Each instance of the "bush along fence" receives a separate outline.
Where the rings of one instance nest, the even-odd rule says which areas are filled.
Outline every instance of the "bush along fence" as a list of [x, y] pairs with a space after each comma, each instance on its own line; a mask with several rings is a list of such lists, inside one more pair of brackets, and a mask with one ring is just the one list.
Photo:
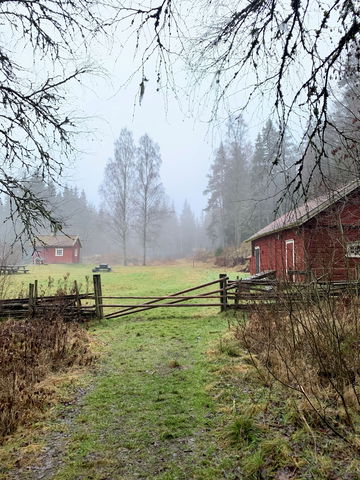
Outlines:
[[92, 318], [117, 318], [158, 308], [202, 308], [217, 307], [222, 312], [230, 310], [250, 311], [259, 307], [273, 309], [288, 309], [290, 303], [293, 308], [307, 301], [313, 301], [323, 297], [343, 297], [350, 293], [360, 293], [360, 282], [317, 282], [296, 284], [269, 279], [248, 278], [231, 280], [226, 274], [220, 274], [218, 279], [163, 296], [109, 296], [103, 295], [100, 274], [94, 274], [93, 279], [94, 291], [90, 293], [80, 294], [75, 280], [74, 284], [73, 293], [65, 295], [43, 296], [38, 295], [38, 281], [29, 284], [29, 294], [28, 298], [0, 300], [0, 317], [32, 317], [58, 311], [66, 320], [85, 321]]

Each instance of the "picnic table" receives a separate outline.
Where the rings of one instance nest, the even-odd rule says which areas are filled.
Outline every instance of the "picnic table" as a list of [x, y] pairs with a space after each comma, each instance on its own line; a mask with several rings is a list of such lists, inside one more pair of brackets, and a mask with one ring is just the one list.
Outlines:
[[99, 265], [93, 268], [92, 271], [93, 272], [110, 272], [112, 271], [111, 267], [107, 264], [99, 264]]
[[26, 265], [0, 265], [0, 274], [11, 274], [24, 273], [24, 274], [29, 272], [29, 270]]

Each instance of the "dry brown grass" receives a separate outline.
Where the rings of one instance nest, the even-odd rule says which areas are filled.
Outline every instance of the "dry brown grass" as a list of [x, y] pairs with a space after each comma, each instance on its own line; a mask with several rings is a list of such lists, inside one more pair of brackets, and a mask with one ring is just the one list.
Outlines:
[[22, 320], [10, 320], [0, 323], [0, 442], [20, 425], [26, 423], [46, 407], [50, 401], [53, 390], [48, 388], [44, 379], [51, 374], [74, 365], [86, 365], [92, 362], [92, 356], [89, 349], [89, 340], [86, 331], [76, 324], [64, 322], [59, 314], [52, 317]]
[[[360, 351], [359, 347], [360, 321], [360, 312], [358, 296], [347, 296], [346, 299], [323, 298], [316, 300], [306, 298], [295, 307], [290, 304], [286, 311], [278, 311], [275, 305], [272, 311], [259, 307], [249, 315], [248, 321], [238, 326], [236, 336], [247, 349], [271, 375], [274, 379], [289, 387], [289, 391], [302, 396], [321, 421], [337, 434], [344, 437], [346, 429], [355, 432], [359, 432], [360, 388], [359, 376], [360, 370]], [[282, 306], [286, 303], [285, 297]]]

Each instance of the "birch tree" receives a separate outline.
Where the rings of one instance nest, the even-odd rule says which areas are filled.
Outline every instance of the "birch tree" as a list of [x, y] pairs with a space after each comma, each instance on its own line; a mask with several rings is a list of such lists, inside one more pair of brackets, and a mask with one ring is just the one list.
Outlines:
[[114, 159], [109, 160], [105, 168], [104, 179], [100, 191], [103, 198], [105, 207], [110, 220], [110, 225], [117, 241], [122, 250], [123, 264], [127, 266], [128, 252], [128, 246], [130, 230], [133, 223], [134, 201], [135, 160], [135, 153], [136, 151], [132, 133], [125, 128], [122, 129], [118, 138], [115, 143], [114, 154]]
[[139, 139], [139, 146], [136, 151], [135, 174], [135, 192], [136, 226], [141, 244], [142, 252], [142, 264], [146, 266], [147, 258], [147, 250], [150, 244], [155, 240], [158, 233], [161, 221], [166, 214], [166, 210], [164, 192], [160, 177], [160, 173], [161, 159], [159, 146], [146, 134]]

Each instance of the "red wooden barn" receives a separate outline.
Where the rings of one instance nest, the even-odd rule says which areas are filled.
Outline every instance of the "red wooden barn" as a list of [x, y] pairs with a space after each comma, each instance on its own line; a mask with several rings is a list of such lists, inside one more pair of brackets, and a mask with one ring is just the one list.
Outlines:
[[80, 263], [80, 255], [81, 243], [78, 235], [39, 235], [37, 238], [35, 250], [33, 257], [33, 262], [36, 263], [59, 264], [73, 264]]
[[357, 180], [330, 194], [322, 196], [310, 201], [282, 216], [253, 235], [250, 239], [252, 246], [252, 253], [250, 261], [250, 271], [252, 275], [267, 271], [274, 271], [277, 278], [287, 278], [294, 281], [301, 281], [313, 278], [333, 281], [360, 278], [360, 184]]

